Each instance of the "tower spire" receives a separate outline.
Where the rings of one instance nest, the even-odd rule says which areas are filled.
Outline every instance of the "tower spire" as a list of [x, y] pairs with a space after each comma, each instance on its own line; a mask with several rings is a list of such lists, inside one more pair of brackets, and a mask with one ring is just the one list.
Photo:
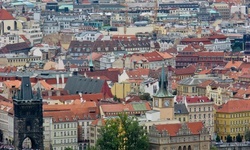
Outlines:
[[89, 67], [91, 72], [95, 71], [94, 70], [94, 68], [92, 58], [92, 53], [90, 54], [89, 63]]
[[27, 75], [27, 77], [25, 76], [23, 77], [22, 78], [21, 87], [19, 92], [18, 99], [19, 100], [32, 100], [33, 98], [33, 94], [31, 84], [30, 79]]
[[166, 76], [165, 67], [164, 69], [164, 64], [162, 64], [161, 75], [160, 73], [159, 82], [159, 90], [157, 92], [155, 96], [158, 97], [171, 97], [173, 96], [170, 91], [169, 91], [167, 87], [168, 87], [168, 81]]

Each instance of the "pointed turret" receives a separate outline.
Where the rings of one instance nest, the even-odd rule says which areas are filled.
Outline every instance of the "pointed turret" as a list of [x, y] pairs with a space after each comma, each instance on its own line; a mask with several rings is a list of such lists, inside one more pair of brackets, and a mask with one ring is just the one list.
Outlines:
[[159, 79], [159, 89], [156, 94], [155, 96], [158, 97], [173, 97], [172, 93], [168, 91], [168, 82], [166, 76], [165, 67], [164, 69], [164, 65], [163, 63], [161, 73]]
[[22, 77], [22, 81], [20, 90], [18, 96], [18, 100], [32, 100], [33, 98], [32, 86], [31, 85], [30, 78], [25, 76], [26, 77]]
[[92, 53], [90, 54], [89, 63], [89, 68], [92, 73], [94, 71], [94, 67], [92, 59]]
[[25, 14], [25, 8], [23, 4], [22, 13]]

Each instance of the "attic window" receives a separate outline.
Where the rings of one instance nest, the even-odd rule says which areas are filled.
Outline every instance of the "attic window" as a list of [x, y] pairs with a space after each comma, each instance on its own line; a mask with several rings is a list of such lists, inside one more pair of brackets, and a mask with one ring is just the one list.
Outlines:
[[29, 87], [29, 84], [26, 84], [26, 87]]

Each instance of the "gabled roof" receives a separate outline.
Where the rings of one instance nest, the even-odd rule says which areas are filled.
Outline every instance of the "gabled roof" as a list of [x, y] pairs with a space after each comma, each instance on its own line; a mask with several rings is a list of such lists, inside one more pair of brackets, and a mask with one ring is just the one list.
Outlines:
[[162, 61], [165, 59], [161, 56], [163, 55], [160, 55], [157, 51], [153, 51], [153, 52], [144, 53], [144, 57], [150, 62], [158, 61]]
[[184, 103], [180, 103], [178, 104], [174, 104], [174, 108], [175, 114], [188, 114], [189, 113], [185, 104]]
[[243, 62], [241, 61], [229, 61], [225, 66], [224, 68], [229, 69], [231, 69], [231, 67], [235, 67], [236, 69], [240, 69], [239, 68]]
[[147, 69], [140, 68], [133, 70], [128, 70], [127, 72], [127, 76], [128, 74], [129, 78], [142, 78], [144, 76], [145, 77], [149, 75], [150, 71], [150, 69]]
[[9, 80], [5, 81], [2, 83], [6, 85], [6, 87], [10, 88], [15, 87], [16, 88], [20, 88], [21, 84], [21, 81], [17, 80]]
[[190, 43], [188, 46], [184, 48], [182, 52], [195, 52], [193, 47], [192, 47]]
[[4, 9], [0, 9], [0, 20], [15, 20], [15, 19], [8, 11]]
[[42, 80], [38, 81], [45, 90], [50, 90], [54, 89], [54, 87], [46, 82], [45, 80]]
[[86, 78], [79, 76], [73, 76], [69, 78], [68, 79], [64, 89], [69, 91], [70, 94], [75, 94], [79, 93], [88, 94], [97, 93], [101, 93], [103, 85], [105, 81], [96, 79]]

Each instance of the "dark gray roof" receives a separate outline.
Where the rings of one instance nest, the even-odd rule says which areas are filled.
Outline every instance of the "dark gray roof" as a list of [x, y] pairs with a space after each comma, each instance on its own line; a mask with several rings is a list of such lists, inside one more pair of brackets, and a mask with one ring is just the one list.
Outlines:
[[87, 58], [86, 60], [82, 59], [69, 59], [67, 60], [63, 60], [64, 65], [69, 62], [71, 64], [79, 65], [77, 64], [81, 65], [85, 63], [83, 62], [88, 62]]
[[89, 78], [85, 78], [81, 76], [73, 76], [69, 78], [68, 79], [64, 89], [68, 91], [71, 94], [81, 93], [84, 94], [101, 93], [103, 85], [105, 82], [104, 80], [94, 79]]
[[183, 103], [179, 103], [181, 104], [175, 104], [174, 106], [174, 110], [175, 114], [188, 114], [189, 113], [185, 104]]
[[20, 90], [18, 94], [18, 100], [33, 100], [32, 86], [31, 85], [30, 78], [28, 77], [22, 77], [21, 86]]

